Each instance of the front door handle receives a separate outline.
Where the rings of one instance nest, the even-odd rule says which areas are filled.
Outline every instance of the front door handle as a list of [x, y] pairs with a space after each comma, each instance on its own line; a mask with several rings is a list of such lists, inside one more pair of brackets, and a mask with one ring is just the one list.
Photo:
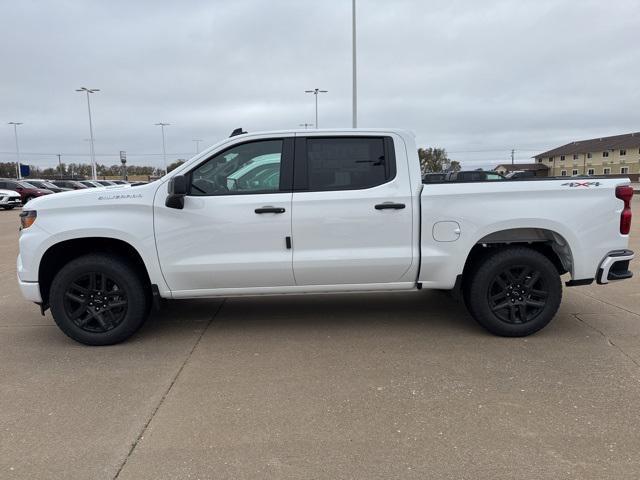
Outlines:
[[255, 213], [258, 214], [271, 213], [280, 214], [285, 212], [285, 208], [268, 206], [267, 206], [255, 209]]
[[404, 209], [406, 204], [402, 203], [385, 202], [380, 204], [375, 205], [375, 209], [377, 210], [392, 209]]

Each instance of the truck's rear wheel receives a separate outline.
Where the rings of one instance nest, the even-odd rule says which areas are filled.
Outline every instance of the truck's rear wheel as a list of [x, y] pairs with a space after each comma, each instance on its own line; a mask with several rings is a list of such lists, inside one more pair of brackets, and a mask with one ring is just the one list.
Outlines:
[[56, 323], [64, 333], [76, 341], [89, 345], [108, 345], [122, 342], [131, 336], [142, 324], [146, 318], [148, 297], [144, 283], [139, 274], [123, 260], [102, 255], [86, 255], [71, 261], [58, 272], [51, 285], [49, 299], [52, 314]]
[[560, 305], [562, 294], [562, 287], [558, 271], [550, 260], [537, 251], [524, 247], [511, 247], [489, 254], [476, 268], [467, 284], [466, 300], [469, 310], [478, 323], [492, 333], [502, 336], [516, 337], [529, 335], [543, 328], [551, 321]]

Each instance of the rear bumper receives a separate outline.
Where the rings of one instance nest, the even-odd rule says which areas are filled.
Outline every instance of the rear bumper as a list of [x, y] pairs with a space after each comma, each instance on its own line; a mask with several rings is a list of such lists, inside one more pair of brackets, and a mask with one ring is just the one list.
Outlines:
[[611, 281], [622, 280], [630, 278], [634, 275], [629, 269], [629, 263], [634, 257], [634, 252], [630, 250], [625, 249], [623, 250], [610, 251], [600, 264], [597, 273], [596, 278], [597, 284], [606, 284]]

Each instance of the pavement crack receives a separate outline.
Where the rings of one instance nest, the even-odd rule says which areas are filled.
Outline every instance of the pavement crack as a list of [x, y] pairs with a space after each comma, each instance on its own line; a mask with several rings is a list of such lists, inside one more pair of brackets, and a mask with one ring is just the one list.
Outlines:
[[577, 314], [574, 313], [573, 316], [581, 323], [600, 334], [604, 338], [608, 345], [614, 347], [619, 351], [626, 357], [635, 365], [640, 368], [640, 363], [630, 355], [622, 348], [618, 345], [608, 336], [601, 330], [592, 325], [583, 319]]
[[623, 307], [606, 301], [597, 297], [595, 297], [586, 293], [578, 291], [574, 292], [584, 296], [585, 296], [596, 301], [598, 301], [605, 304], [621, 310], [636, 316], [640, 316], [640, 314], [636, 312], [627, 309]]
[[172, 379], [168, 387], [163, 394], [135, 440], [132, 444], [126, 456], [117, 471], [113, 479], [114, 480], [118, 479], [120, 475], [148, 428], [150, 424], [164, 402], [170, 392], [201, 341], [208, 329], [220, 312], [226, 301], [226, 297], [220, 304], [211, 317], [199, 335], [175, 374]]

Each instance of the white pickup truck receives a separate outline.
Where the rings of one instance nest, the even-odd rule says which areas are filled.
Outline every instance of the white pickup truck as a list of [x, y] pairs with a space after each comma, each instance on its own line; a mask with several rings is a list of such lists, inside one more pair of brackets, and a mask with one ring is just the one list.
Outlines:
[[285, 131], [235, 135], [202, 152], [156, 182], [141, 186], [117, 186], [60, 193], [32, 200], [21, 214], [20, 252], [16, 266], [23, 296], [40, 305], [43, 312], [50, 307], [54, 320], [67, 335], [80, 342], [95, 345], [112, 344], [125, 340], [141, 326], [155, 300], [232, 296], [339, 292], [416, 291], [426, 288], [460, 291], [472, 316], [489, 331], [502, 336], [525, 336], [542, 329], [555, 315], [562, 297], [561, 274], [570, 274], [569, 286], [608, 282], [632, 277], [628, 267], [634, 253], [627, 249], [633, 191], [627, 178], [545, 178], [495, 182], [423, 183], [414, 138], [403, 130], [349, 130]]

